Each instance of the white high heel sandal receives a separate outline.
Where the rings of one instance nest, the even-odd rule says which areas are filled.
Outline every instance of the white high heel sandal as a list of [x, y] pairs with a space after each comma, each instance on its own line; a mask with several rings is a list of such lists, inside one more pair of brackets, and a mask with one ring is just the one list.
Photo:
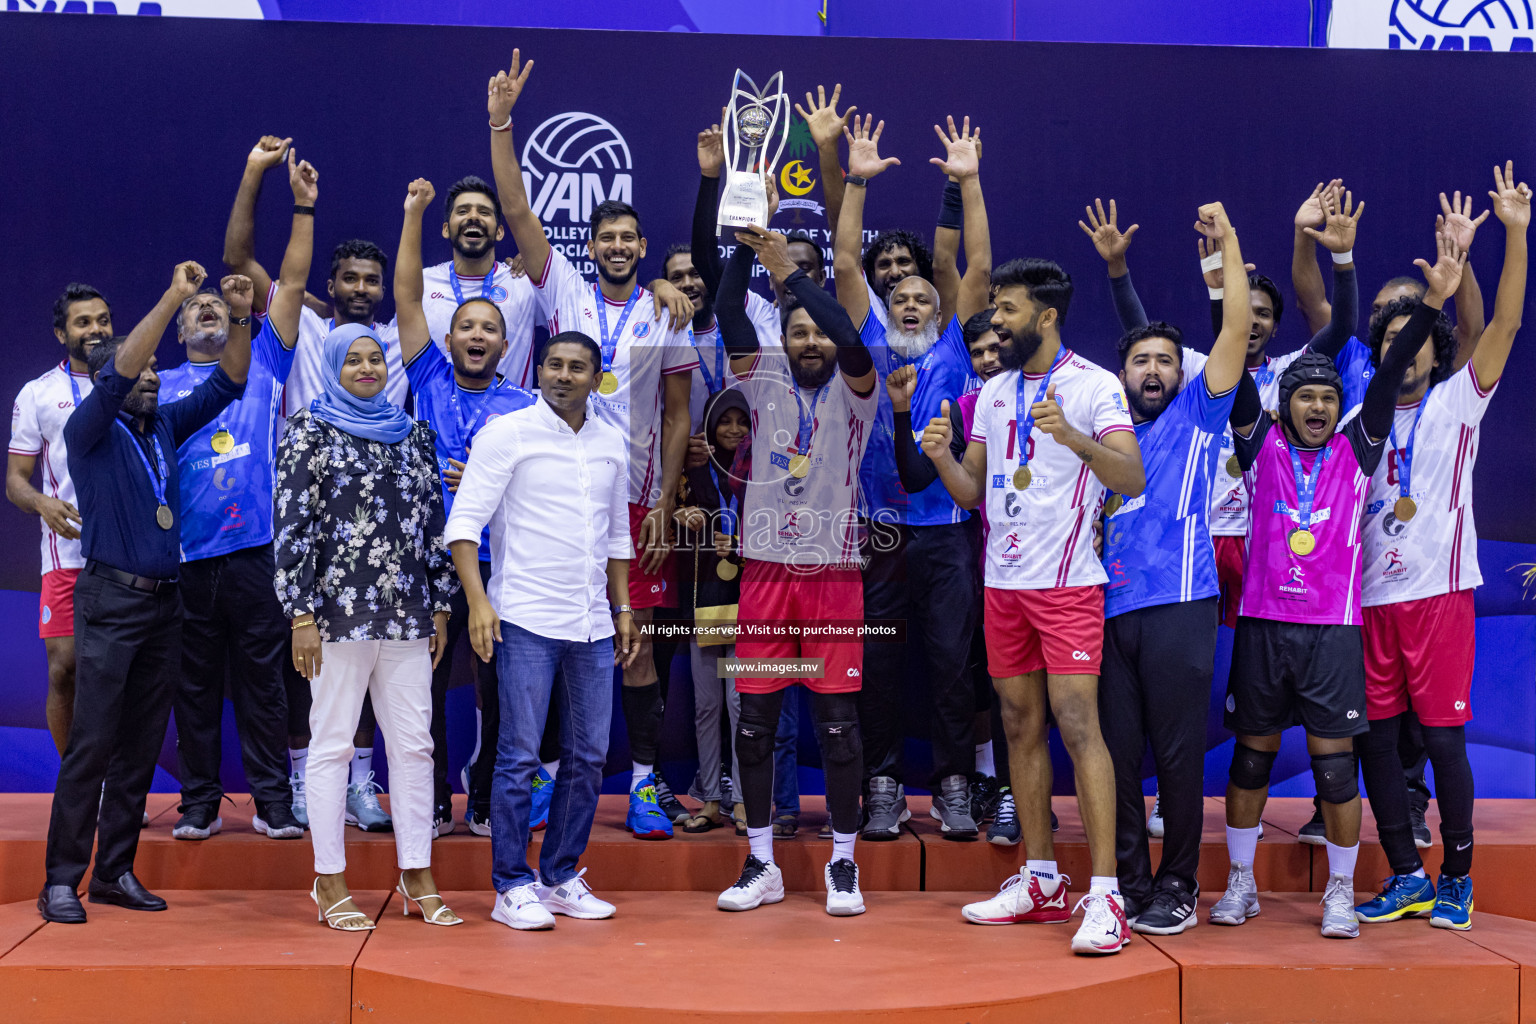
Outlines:
[[320, 901], [318, 895], [318, 877], [310, 894], [319, 912], [317, 920], [324, 923], [333, 930], [346, 931], [366, 931], [375, 929], [375, 924], [371, 921], [364, 927], [343, 927], [338, 923], [355, 918], [367, 919], [367, 915], [358, 911], [347, 911], [335, 914], [336, 909], [352, 899], [350, 894], [327, 910], [320, 910]]
[[[415, 903], [425, 922], [432, 925], [445, 926], [452, 926], [462, 924], [463, 918], [455, 917], [451, 920], [439, 920], [441, 914], [452, 913], [438, 893], [425, 894], [420, 897], [413, 897], [405, 890], [402, 872], [395, 890], [403, 897], [402, 910], [404, 916], [410, 916], [411, 903]], [[438, 898], [440, 902], [438, 907], [429, 915], [421, 905], [422, 901], [429, 898]]]

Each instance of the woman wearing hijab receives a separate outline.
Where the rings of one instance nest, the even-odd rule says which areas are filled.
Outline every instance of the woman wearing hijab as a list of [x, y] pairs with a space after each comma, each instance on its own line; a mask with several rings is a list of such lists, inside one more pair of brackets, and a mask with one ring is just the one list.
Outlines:
[[381, 340], [368, 325], [351, 324], [338, 327], [324, 339], [322, 359], [328, 372], [321, 395], [291, 418], [279, 451], [275, 504], [276, 590], [292, 626], [295, 668], [310, 681], [313, 698], [307, 780], [309, 814], [317, 877], [312, 893], [323, 921], [336, 930], [369, 930], [375, 925], [352, 901], [346, 882], [343, 836], [347, 771], [364, 696], [369, 694], [386, 741], [403, 910], [409, 915], [413, 905], [429, 924], [461, 924], [439, 897], [430, 872], [433, 804], [431, 677], [456, 584], [443, 536], [445, 517], [430, 427], [413, 421], [384, 395], [388, 372]]

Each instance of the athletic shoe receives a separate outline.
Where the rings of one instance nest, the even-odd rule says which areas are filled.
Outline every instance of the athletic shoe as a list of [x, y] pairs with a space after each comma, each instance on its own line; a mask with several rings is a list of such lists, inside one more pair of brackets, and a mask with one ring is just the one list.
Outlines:
[[673, 793], [663, 777], [658, 774], [655, 776], [657, 803], [660, 809], [674, 825], [684, 822], [691, 816], [686, 807], [682, 805]]
[[1471, 926], [1471, 914], [1474, 908], [1472, 883], [1469, 876], [1453, 877], [1441, 874], [1437, 882], [1435, 903], [1430, 918], [1430, 924], [1435, 927], [1467, 931]]
[[658, 807], [655, 774], [649, 774], [629, 794], [629, 804], [625, 827], [637, 838], [648, 840], [664, 840], [673, 838], [674, 833], [671, 820]]
[[1355, 908], [1356, 918], [1363, 923], [1376, 923], [1394, 921], [1404, 917], [1413, 917], [1434, 908], [1436, 901], [1436, 888], [1427, 877], [1410, 874], [1389, 876], [1378, 895]]
[[1410, 819], [1415, 845], [1418, 849], [1427, 849], [1433, 845], [1432, 834], [1425, 820], [1429, 798], [1427, 791], [1411, 787], [1409, 793]]
[[778, 903], [784, 899], [785, 893], [782, 874], [777, 865], [772, 863], [765, 864], [754, 856], [750, 855], [745, 860], [742, 872], [737, 881], [717, 898], [717, 908], [728, 911], [745, 911], [755, 909], [764, 904]]
[[492, 833], [490, 818], [478, 816], [474, 809], [466, 809], [465, 820], [466, 826], [471, 833], [479, 836], [490, 837]]
[[1247, 919], [1259, 914], [1261, 909], [1257, 894], [1257, 890], [1251, 867], [1232, 861], [1226, 890], [1210, 910], [1208, 919], [1212, 924], [1231, 925], [1242, 925]]
[[1001, 790], [998, 780], [994, 777], [977, 772], [971, 774], [969, 779], [971, 806], [971, 817], [979, 827], [992, 819], [996, 812], [1001, 796]]
[[305, 784], [305, 776], [295, 772], [290, 775], [290, 784], [292, 795], [291, 811], [294, 817], [304, 829], [308, 829], [309, 825], [307, 813], [307, 804]]
[[1070, 943], [1073, 953], [1088, 955], [1106, 955], [1119, 952], [1129, 941], [1130, 928], [1127, 922], [1121, 897], [1114, 893], [1089, 893], [1082, 897], [1074, 909], [1084, 909], [1084, 921]]
[[851, 859], [843, 858], [827, 864], [824, 869], [824, 877], [827, 891], [826, 912], [833, 916], [854, 916], [864, 913], [866, 909], [858, 883], [858, 867]]
[[222, 819], [217, 813], [217, 805], [195, 805], [181, 808], [182, 814], [173, 829], [173, 838], [180, 840], [205, 840], [218, 833], [222, 827]]
[[1015, 804], [1010, 786], [1003, 786], [1000, 790], [1000, 798], [991, 824], [988, 829], [987, 841], [995, 845], [1014, 846], [1021, 842], [1021, 829], [1017, 820]]
[[141, 814], [141, 829], [149, 827], [150, 822], [150, 817], [146, 811]]
[[270, 839], [294, 839], [303, 837], [304, 829], [293, 814], [288, 804], [275, 804], [259, 809], [253, 817], [252, 824], [255, 831], [265, 833]]
[[869, 780], [867, 793], [863, 802], [864, 825], [861, 834], [865, 840], [882, 841], [896, 839], [900, 834], [900, 825], [911, 817], [906, 803], [903, 786], [889, 776], [876, 776]]
[[1324, 937], [1337, 938], [1356, 938], [1359, 934], [1359, 923], [1354, 905], [1353, 878], [1330, 874], [1325, 892], [1320, 902], [1324, 906], [1321, 933]]
[[1298, 833], [1298, 837], [1300, 842], [1312, 845], [1324, 845], [1326, 841], [1325, 825], [1319, 800], [1314, 797], [1314, 813], [1310, 820], [1302, 826]]
[[344, 822], [349, 825], [353, 825], [366, 832], [393, 832], [393, 822], [379, 804], [378, 795], [383, 790], [374, 780], [374, 774], [371, 770], [362, 782], [348, 786]]
[[552, 886], [536, 883], [533, 889], [546, 910], [553, 914], [561, 914], [573, 918], [587, 920], [605, 919], [613, 916], [616, 911], [614, 906], [596, 897], [582, 877], [587, 869], [583, 868], [574, 877], [558, 886]]
[[432, 827], [433, 839], [448, 835], [455, 831], [456, 825], [453, 817], [451, 804], [436, 807], [434, 814], [434, 818]]
[[1153, 809], [1147, 820], [1146, 827], [1147, 834], [1154, 838], [1163, 838], [1165, 830], [1164, 822], [1160, 808], [1160, 793], [1155, 797]]
[[976, 822], [970, 813], [971, 801], [968, 778], [963, 775], [958, 774], [942, 778], [938, 791], [933, 794], [930, 816], [940, 822], [941, 833], [946, 840], [971, 841], [977, 837], [979, 829]]
[[1059, 875], [1057, 885], [1050, 895], [1045, 894], [1040, 877], [1032, 874], [1024, 867], [1004, 882], [997, 895], [987, 900], [966, 905], [962, 909], [962, 917], [973, 924], [1000, 925], [1023, 923], [1065, 923], [1072, 915], [1067, 906], [1067, 892], [1070, 879], [1064, 875]]
[[820, 840], [831, 841], [834, 839], [832, 825], [829, 817], [821, 826], [816, 837]]
[[531, 786], [530, 831], [538, 831], [544, 829], [547, 825], [553, 793], [554, 780], [541, 765], [534, 774]]
[[551, 930], [555, 925], [554, 917], [540, 900], [534, 883], [526, 883], [499, 894], [491, 918], [515, 930]]
[[1172, 879], [1168, 879], [1154, 891], [1149, 901], [1139, 908], [1131, 925], [1134, 931], [1147, 934], [1164, 935], [1178, 934], [1198, 924], [1197, 902], [1198, 896], [1198, 886], [1194, 893], [1186, 892]]

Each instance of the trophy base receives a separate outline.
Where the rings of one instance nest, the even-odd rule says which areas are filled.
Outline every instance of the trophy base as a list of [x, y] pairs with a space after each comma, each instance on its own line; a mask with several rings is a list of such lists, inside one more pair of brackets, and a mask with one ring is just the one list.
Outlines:
[[732, 171], [728, 173], [717, 215], [717, 235], [728, 228], [739, 228], [753, 225], [766, 226], [769, 218], [769, 209], [765, 186], [757, 173]]

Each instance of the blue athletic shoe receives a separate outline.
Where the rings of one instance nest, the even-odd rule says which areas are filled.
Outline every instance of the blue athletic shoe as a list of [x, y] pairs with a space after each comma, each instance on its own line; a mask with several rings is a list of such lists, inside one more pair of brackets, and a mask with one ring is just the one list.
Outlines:
[[1369, 901], [1356, 907], [1356, 917], [1359, 922], [1374, 923], [1394, 921], [1406, 916], [1416, 916], [1435, 907], [1435, 888], [1428, 878], [1409, 874], [1391, 876], [1385, 883], [1382, 892]]
[[1473, 886], [1469, 876], [1453, 877], [1442, 874], [1438, 877], [1435, 900], [1430, 920], [1431, 926], [1459, 930], [1470, 930], [1473, 905]]
[[626, 826], [637, 838], [649, 840], [660, 840], [673, 838], [673, 824], [660, 809], [657, 798], [654, 775], [648, 775], [630, 793]]
[[554, 786], [554, 780], [542, 766], [535, 773], [532, 783], [532, 799], [530, 817], [530, 831], [544, 830], [548, 822]]

